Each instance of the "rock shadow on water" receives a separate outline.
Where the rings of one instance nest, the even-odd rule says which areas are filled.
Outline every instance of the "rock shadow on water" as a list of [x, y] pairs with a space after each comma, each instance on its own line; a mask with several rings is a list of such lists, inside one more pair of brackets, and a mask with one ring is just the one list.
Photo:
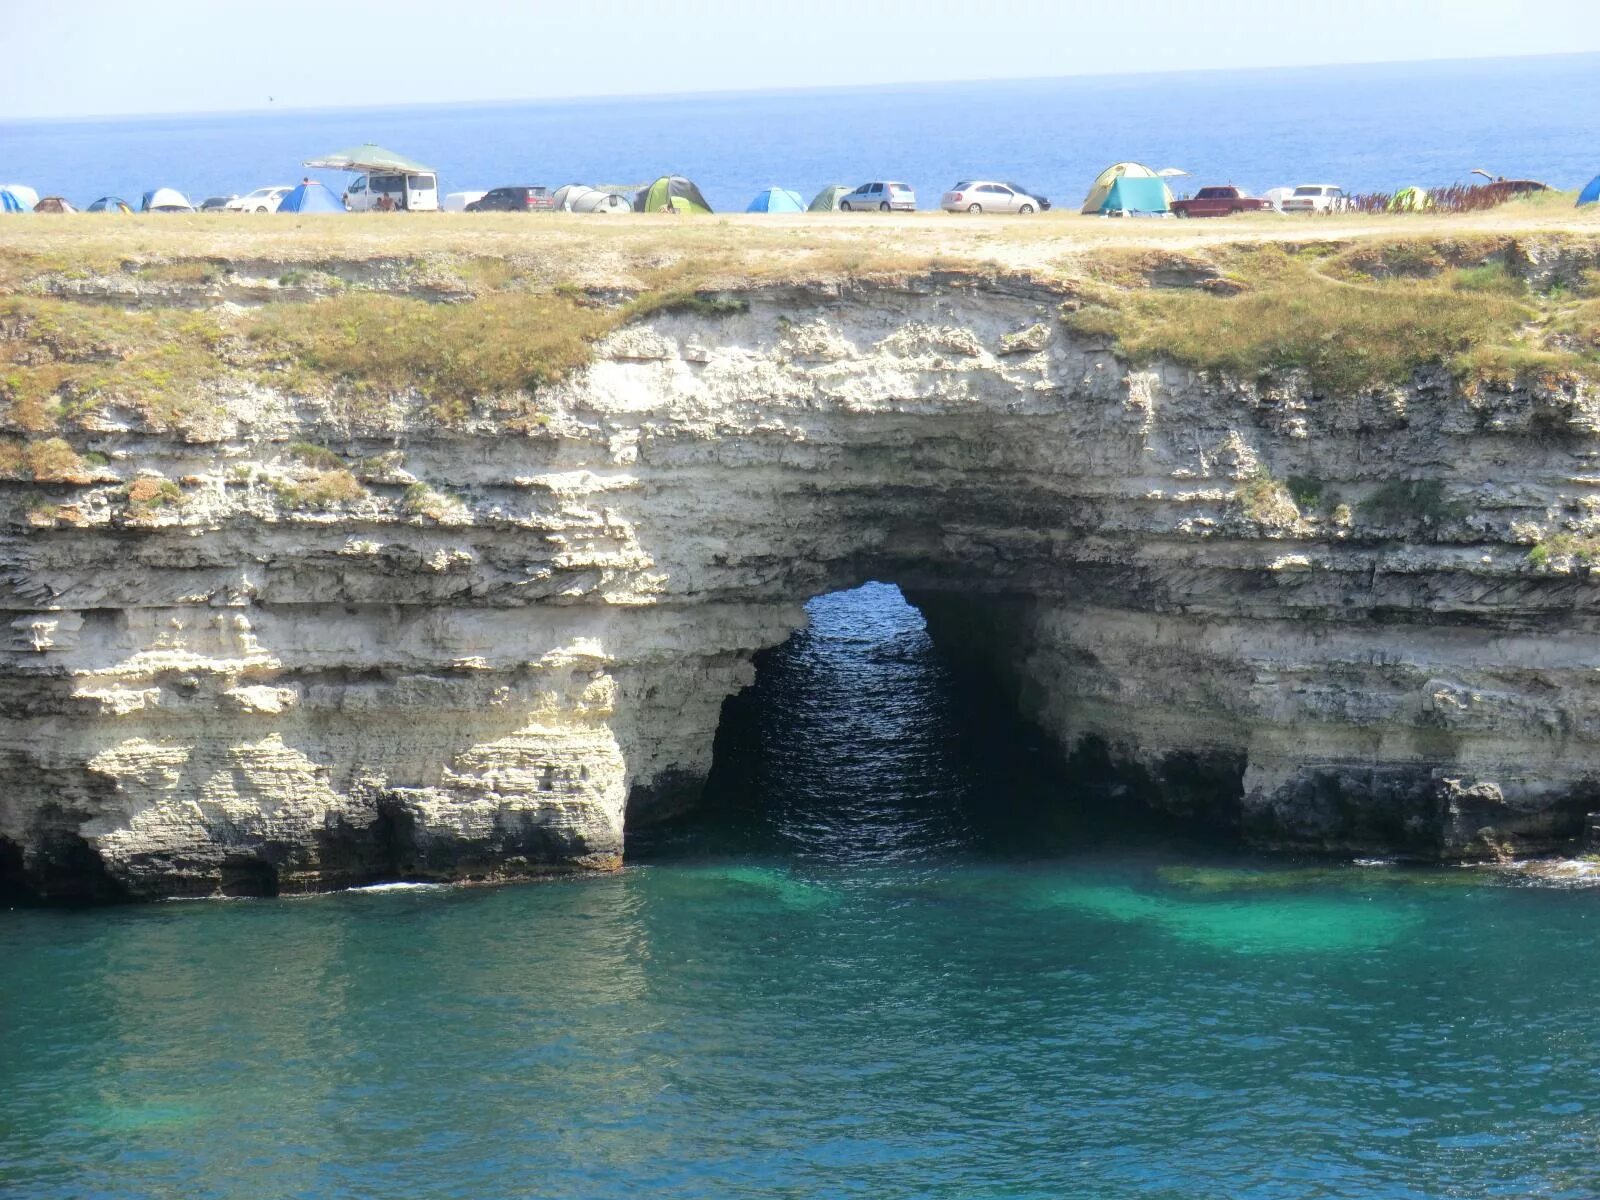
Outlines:
[[739, 904], [750, 907], [800, 912], [824, 909], [837, 905], [842, 898], [836, 890], [820, 883], [804, 880], [783, 869], [765, 866], [700, 864], [696, 865], [647, 867], [657, 890], [676, 899], [692, 903]]

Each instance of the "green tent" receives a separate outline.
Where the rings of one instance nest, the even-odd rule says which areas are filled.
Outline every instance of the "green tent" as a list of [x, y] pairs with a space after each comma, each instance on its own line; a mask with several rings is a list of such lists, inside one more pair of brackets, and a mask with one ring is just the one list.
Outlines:
[[434, 173], [433, 168], [371, 143], [367, 143], [335, 152], [304, 162], [306, 167], [333, 169], [353, 172]]
[[1390, 199], [1387, 210], [1391, 212], [1420, 212], [1433, 207], [1433, 202], [1426, 190], [1416, 187], [1406, 187], [1396, 192]]
[[636, 212], [653, 213], [669, 211], [694, 215], [708, 215], [713, 211], [695, 184], [686, 178], [679, 176], [665, 176], [658, 179], [637, 195], [634, 206]]
[[846, 185], [829, 185], [821, 190], [810, 202], [807, 211], [815, 212], [838, 211], [840, 198], [848, 194], [852, 189]]
[[[1096, 214], [1111, 211], [1106, 204], [1118, 181], [1153, 181], [1159, 185], [1164, 200], [1157, 209], [1123, 209], [1123, 211], [1168, 211], [1172, 197], [1165, 182], [1156, 171], [1136, 162], [1121, 162], [1108, 167], [1097, 176], [1081, 208], [1083, 214]], [[1128, 194], [1140, 193], [1140, 199], [1148, 202], [1149, 189], [1135, 189]]]

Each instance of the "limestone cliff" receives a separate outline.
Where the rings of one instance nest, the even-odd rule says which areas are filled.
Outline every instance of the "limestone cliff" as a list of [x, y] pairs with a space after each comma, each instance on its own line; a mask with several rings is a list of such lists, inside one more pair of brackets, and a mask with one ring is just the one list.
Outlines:
[[[446, 418], [418, 391], [355, 406], [343, 390], [221, 378], [206, 420], [180, 428], [116, 403], [79, 416], [62, 435], [68, 466], [16, 471], [0, 489], [0, 619], [10, 634], [0, 657], [0, 879], [40, 894], [154, 895], [313, 889], [388, 877], [487, 878], [619, 865], [626, 826], [685, 804], [706, 772], [722, 700], [752, 680], [751, 657], [798, 627], [808, 597], [872, 578], [897, 582], [928, 614], [936, 639], [996, 670], [1025, 714], [1081, 758], [1124, 772], [1139, 799], [1224, 822], [1259, 844], [1451, 858], [1571, 847], [1600, 803], [1600, 622], [1583, 539], [1600, 526], [1600, 394], [1583, 374], [1530, 371], [1468, 382], [1438, 365], [1385, 385], [1334, 391], [1301, 369], [1244, 376], [1116, 355], [1113, 338], [1062, 322], [1063, 287], [1013, 276], [926, 275], [889, 281], [757, 287], [714, 303], [661, 308], [597, 336], [591, 361], [512, 406], [480, 403]], [[107, 302], [75, 282], [82, 304]]]

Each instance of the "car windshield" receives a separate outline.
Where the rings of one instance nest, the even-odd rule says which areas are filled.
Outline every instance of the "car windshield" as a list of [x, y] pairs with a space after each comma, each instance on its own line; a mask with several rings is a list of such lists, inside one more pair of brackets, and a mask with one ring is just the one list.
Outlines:
[[410, 189], [418, 191], [432, 190], [435, 186], [435, 178], [430, 175], [411, 175], [406, 177], [406, 183]]
[[970, 189], [973, 186], [972, 181], [961, 181], [954, 184], [954, 185], [952, 190], [959, 191]]
[[279, 189], [270, 188], [260, 188], [255, 190], [246, 197], [251, 199], [258, 198], [264, 198], [272, 195]]
[[1299, 196], [1321, 196], [1325, 190], [1319, 186], [1302, 186], [1295, 189], [1294, 195]]
[[894, 192], [904, 192], [910, 190], [908, 186], [902, 183], [890, 183], [886, 185], [889, 191]]

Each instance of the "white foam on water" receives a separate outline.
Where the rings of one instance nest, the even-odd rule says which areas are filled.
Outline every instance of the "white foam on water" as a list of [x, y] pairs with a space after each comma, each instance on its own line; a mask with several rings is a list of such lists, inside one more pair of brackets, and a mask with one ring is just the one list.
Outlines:
[[343, 889], [347, 892], [371, 893], [446, 890], [454, 886], [448, 883], [426, 882], [405, 882], [401, 881], [365, 885]]

